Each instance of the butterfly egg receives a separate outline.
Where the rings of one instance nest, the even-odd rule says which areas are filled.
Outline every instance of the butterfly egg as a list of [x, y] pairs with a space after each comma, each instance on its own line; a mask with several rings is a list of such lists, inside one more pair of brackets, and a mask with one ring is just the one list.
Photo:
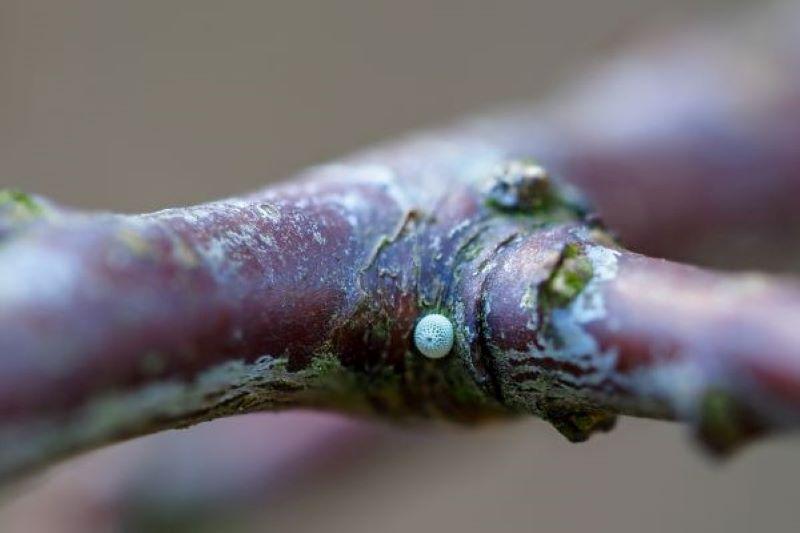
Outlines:
[[414, 340], [416, 348], [425, 356], [434, 359], [442, 358], [448, 354], [452, 348], [454, 340], [454, 335], [453, 326], [450, 320], [446, 317], [440, 314], [428, 314], [421, 319], [417, 324], [414, 333]]

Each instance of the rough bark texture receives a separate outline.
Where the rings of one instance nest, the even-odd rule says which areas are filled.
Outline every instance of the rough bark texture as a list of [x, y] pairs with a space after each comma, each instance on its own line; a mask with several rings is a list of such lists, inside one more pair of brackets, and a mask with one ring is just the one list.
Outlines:
[[[796, 427], [800, 411], [800, 288], [796, 282], [755, 275], [719, 274], [635, 254], [620, 248], [565, 178], [581, 186], [631, 246], [663, 253], [677, 235], [699, 237], [708, 226], [736, 229], [738, 212], [755, 226], [799, 228], [800, 165], [795, 143], [800, 114], [796, 56], [777, 54], [782, 66], [763, 75], [781, 89], [760, 94], [691, 68], [687, 76], [704, 81], [687, 88], [676, 109], [659, 116], [659, 128], [652, 128], [650, 101], [667, 102], [658, 78], [673, 75], [652, 51], [646, 67], [630, 65], [654, 84], [629, 91], [624, 124], [598, 120], [600, 110], [614, 119], [615, 101], [599, 99], [580, 95], [569, 97], [563, 107], [582, 111], [582, 123], [561, 112], [522, 113], [464, 124], [355, 155], [340, 162], [311, 169], [290, 182], [246, 197], [141, 215], [74, 212], [19, 193], [4, 192], [0, 204], [0, 475], [12, 476], [76, 451], [141, 434], [247, 411], [305, 406], [400, 418], [441, 418], [460, 421], [536, 413], [575, 442], [612, 426], [616, 414], [687, 420], [713, 449], [725, 451], [764, 431]], [[436, 362], [416, 353], [411, 338], [417, 318], [432, 310], [450, 317], [456, 329], [456, 344], [450, 356]], [[715, 88], [744, 97], [716, 106]], [[544, 161], [555, 177], [548, 178], [534, 160]], [[681, 50], [668, 56], [678, 64], [687, 54]], [[751, 178], [758, 168], [768, 168], [760, 181]], [[611, 68], [611, 79], [628, 80]]]

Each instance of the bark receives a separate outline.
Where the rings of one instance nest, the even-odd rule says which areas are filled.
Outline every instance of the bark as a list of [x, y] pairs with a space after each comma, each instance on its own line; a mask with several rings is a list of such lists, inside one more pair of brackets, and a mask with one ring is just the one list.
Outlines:
[[[15, 476], [64, 455], [125, 438], [243, 412], [301, 406], [397, 418], [437, 418], [466, 422], [531, 413], [548, 419], [571, 440], [585, 440], [593, 431], [610, 429], [617, 413], [689, 421], [712, 450], [726, 451], [766, 431], [795, 428], [800, 411], [800, 288], [796, 282], [759, 275], [714, 273], [623, 250], [569, 182], [579, 184], [630, 246], [662, 253], [675, 249], [676, 234], [691, 240], [718, 228], [741, 229], [740, 212], [748, 229], [800, 228], [796, 201], [800, 180], [800, 161], [792, 144], [800, 112], [796, 55], [773, 54], [772, 47], [763, 54], [782, 64], [764, 76], [780, 89], [762, 93], [688, 67], [687, 77], [703, 81], [687, 87], [677, 111], [659, 116], [659, 128], [651, 128], [652, 104], [673, 101], [659, 80], [674, 76], [657, 51], [644, 63], [624, 63], [654, 84], [634, 92], [623, 117], [614, 98], [596, 99], [606, 81], [549, 109], [581, 110], [580, 121], [561, 111], [516, 112], [421, 135], [306, 171], [291, 181], [245, 197], [140, 215], [77, 212], [17, 193], [4, 193], [0, 205], [0, 476]], [[456, 343], [448, 358], [432, 361], [415, 351], [411, 337], [418, 317], [433, 311], [447, 315], [455, 325]], [[717, 89], [730, 96], [728, 106], [712, 102]], [[666, 56], [679, 66], [688, 53], [681, 49]], [[616, 67], [608, 71], [611, 79], [628, 80]], [[545, 162], [553, 176], [547, 177], [533, 159]], [[604, 109], [611, 122], [597, 119]], [[732, 66], [719, 60], [721, 73]]]

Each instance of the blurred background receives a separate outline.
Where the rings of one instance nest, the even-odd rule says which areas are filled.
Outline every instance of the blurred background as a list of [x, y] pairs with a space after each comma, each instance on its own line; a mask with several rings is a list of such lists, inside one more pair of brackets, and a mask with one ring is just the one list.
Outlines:
[[[399, 2], [295, 2], [183, 0], [0, 0], [0, 186], [13, 186], [83, 208], [141, 211], [197, 202], [258, 188], [301, 168], [393, 136], [513, 100], [535, 100], [637, 36], [686, 21], [718, 17], [732, 2], [675, 0], [538, 1], [406, 0]], [[251, 415], [133, 441], [67, 462], [5, 491], [0, 498], [0, 531], [328, 531], [332, 532], [437, 531], [796, 531], [800, 518], [796, 490], [800, 469], [797, 438], [761, 442], [725, 463], [709, 459], [696, 448], [682, 426], [626, 419], [615, 432], [572, 446], [542, 422], [531, 420], [472, 429], [448, 427], [387, 427], [318, 414]]]

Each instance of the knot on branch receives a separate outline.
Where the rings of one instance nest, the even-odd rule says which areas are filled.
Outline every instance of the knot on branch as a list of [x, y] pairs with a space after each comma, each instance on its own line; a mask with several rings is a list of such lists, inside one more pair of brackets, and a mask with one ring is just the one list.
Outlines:
[[612, 392], [617, 385], [614, 369], [615, 353], [599, 344], [589, 329], [589, 325], [605, 316], [601, 291], [602, 285], [616, 275], [616, 251], [597, 244], [594, 232], [582, 226], [561, 226], [531, 234], [505, 253], [502, 266], [491, 273], [486, 287], [485, 302], [486, 345], [494, 366], [503, 403], [516, 412], [536, 414], [547, 420], [572, 441], [585, 440], [593, 431], [610, 429], [613, 425], [613, 411], [595, 399]]
[[513, 159], [497, 165], [485, 183], [483, 193], [488, 205], [502, 212], [532, 217], [544, 223], [557, 221], [578, 220], [596, 226], [600, 225], [599, 218], [589, 202], [579, 190], [567, 182], [552, 176], [543, 166], [530, 159]]
[[[361, 383], [384, 383], [387, 376], [394, 377], [393, 386], [400, 391], [393, 402], [386, 402], [386, 388], [378, 385], [370, 395], [378, 410], [401, 416], [419, 415], [471, 420], [500, 412], [534, 412], [549, 419], [573, 440], [582, 440], [595, 428], [611, 427], [604, 413], [583, 407], [566, 409], [564, 403], [546, 409], [549, 399], [543, 393], [536, 407], [521, 408], [506, 396], [493, 350], [499, 337], [486, 320], [503, 301], [516, 298], [513, 314], [531, 304], [530, 321], [550, 324], [550, 313], [574, 300], [591, 281], [594, 268], [581, 243], [607, 237], [592, 222], [586, 223], [587, 208], [578, 206], [577, 197], [566, 185], [552, 181], [542, 168], [526, 162], [510, 161], [499, 167], [502, 173], [493, 175], [494, 187], [481, 190], [471, 184], [452, 188], [427, 211], [412, 209], [402, 215], [393, 232], [378, 237], [376, 247], [359, 273], [358, 283], [362, 296], [355, 312], [342, 318], [328, 352], [337, 354], [342, 365], [357, 375], [368, 378]], [[430, 361], [413, 346], [413, 326], [421, 316], [431, 313], [442, 314], [454, 322], [454, 351], [441, 361]], [[522, 301], [508, 288], [492, 282], [501, 272], [534, 289], [531, 302]], [[505, 339], [521, 336], [534, 345], [539, 339], [525, 326], [499, 335]], [[554, 338], [560, 333], [553, 327], [536, 326]], [[520, 258], [513, 254], [531, 244], [535, 248]]]

